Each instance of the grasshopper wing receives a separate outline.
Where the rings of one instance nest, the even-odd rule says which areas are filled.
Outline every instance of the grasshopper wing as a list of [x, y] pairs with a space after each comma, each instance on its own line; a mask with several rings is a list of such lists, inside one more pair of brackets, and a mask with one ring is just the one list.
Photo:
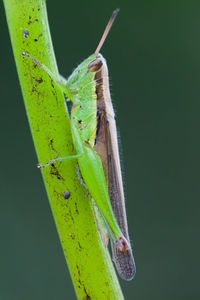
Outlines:
[[[106, 63], [103, 63], [101, 71], [96, 74], [96, 80], [98, 81], [97, 90], [97, 132], [95, 149], [100, 157], [102, 162], [109, 190], [110, 198], [114, 213], [122, 232], [130, 244], [128, 232], [127, 220], [126, 215], [124, 195], [120, 163], [118, 145], [117, 133], [116, 126], [109, 88], [108, 73]], [[135, 264], [131, 248], [124, 252], [118, 250], [116, 246], [111, 242], [112, 251], [113, 255], [113, 259], [120, 277], [126, 280], [130, 280], [134, 277], [136, 270]]]

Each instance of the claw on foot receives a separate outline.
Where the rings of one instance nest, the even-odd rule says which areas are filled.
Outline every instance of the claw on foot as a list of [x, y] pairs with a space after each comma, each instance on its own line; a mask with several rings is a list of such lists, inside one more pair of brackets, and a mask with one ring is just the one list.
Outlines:
[[39, 163], [37, 165], [37, 169], [38, 167], [39, 169], [45, 167]]

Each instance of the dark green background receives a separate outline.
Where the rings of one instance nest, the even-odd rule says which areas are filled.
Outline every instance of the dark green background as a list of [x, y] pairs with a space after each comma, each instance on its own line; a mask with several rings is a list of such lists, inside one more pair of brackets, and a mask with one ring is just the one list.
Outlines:
[[[133, 242], [137, 269], [136, 278], [131, 282], [121, 282], [126, 299], [149, 300], [157, 300], [200, 299], [199, 268], [200, 243], [199, 238], [200, 216], [200, 171], [200, 145], [199, 140], [200, 116], [200, 2], [191, 0], [155, 1], [151, 0], [121, 1], [58, 1], [47, 0], [50, 26], [58, 64], [61, 74], [69, 76], [74, 67], [93, 52], [113, 9], [120, 6], [121, 11], [101, 52], [106, 57], [110, 73], [112, 97], [116, 108], [118, 126], [121, 134], [121, 142], [123, 150], [124, 177], [130, 236]], [[40, 173], [36, 167], [37, 160], [29, 130], [18, 80], [6, 23], [2, 1], [0, 7], [0, 27], [1, 45], [0, 49], [1, 85], [1, 113], [0, 122], [1, 134], [0, 153], [1, 165], [0, 179], [1, 185], [0, 224], [0, 300], [54, 300], [75, 299], [75, 295], [54, 225]]]

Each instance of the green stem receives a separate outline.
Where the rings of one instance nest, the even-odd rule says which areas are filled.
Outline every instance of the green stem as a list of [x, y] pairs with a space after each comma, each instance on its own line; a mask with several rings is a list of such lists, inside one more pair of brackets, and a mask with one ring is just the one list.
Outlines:
[[[49, 76], [40, 67], [35, 65], [30, 58], [23, 57], [22, 52], [26, 51], [43, 63], [57, 76], [58, 72], [49, 30], [46, 9], [46, 5], [44, 0], [4, 0], [7, 18], [14, 54], [28, 118], [39, 162], [43, 164], [54, 158], [62, 156], [75, 155], [72, 141], [69, 117], [66, 109], [64, 96], [58, 87], [54, 84]], [[78, 299], [124, 299], [107, 249], [103, 245], [99, 235], [94, 217], [93, 206], [90, 197], [86, 196], [86, 188], [80, 184], [77, 174], [76, 165], [77, 161], [56, 162], [54, 166], [47, 167], [42, 169], [42, 173], [49, 199], [66, 260], [70, 271]], [[64, 193], [68, 190], [72, 193], [69, 199], [64, 199]]]

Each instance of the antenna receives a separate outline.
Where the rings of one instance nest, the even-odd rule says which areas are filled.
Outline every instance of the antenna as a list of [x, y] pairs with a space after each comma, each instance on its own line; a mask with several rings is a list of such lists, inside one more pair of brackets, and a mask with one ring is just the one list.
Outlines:
[[100, 50], [107, 36], [114, 21], [120, 9], [118, 8], [114, 10], [110, 19], [107, 25], [100, 41], [95, 51], [95, 54], [99, 53]]

